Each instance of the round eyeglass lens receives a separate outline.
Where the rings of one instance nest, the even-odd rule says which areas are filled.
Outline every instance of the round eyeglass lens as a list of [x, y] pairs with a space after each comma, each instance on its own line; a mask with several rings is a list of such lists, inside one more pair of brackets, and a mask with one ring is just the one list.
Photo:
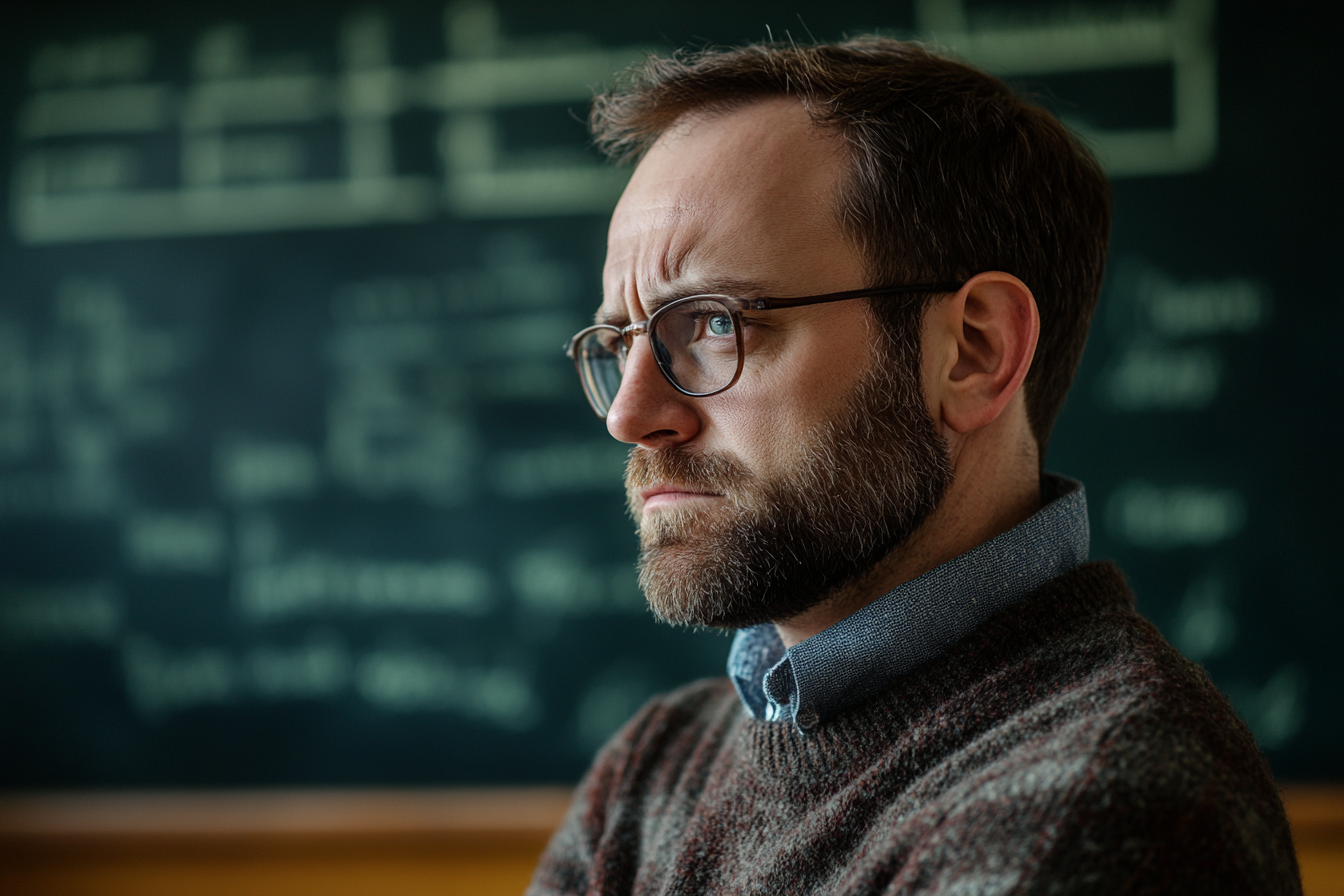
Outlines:
[[576, 356], [583, 387], [590, 402], [598, 413], [604, 417], [611, 407], [621, 384], [624, 362], [621, 352], [621, 338], [614, 330], [600, 329], [586, 335], [578, 344]]
[[696, 394], [712, 393], [727, 387], [738, 373], [740, 344], [735, 320], [728, 307], [713, 299], [695, 299], [676, 303], [657, 317], [650, 335], [656, 356], [662, 369], [675, 384], [685, 391]]

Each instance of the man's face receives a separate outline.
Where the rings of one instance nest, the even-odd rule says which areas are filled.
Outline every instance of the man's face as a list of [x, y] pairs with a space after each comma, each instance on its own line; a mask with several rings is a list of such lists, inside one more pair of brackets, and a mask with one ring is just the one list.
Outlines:
[[[744, 315], [746, 358], [741, 380], [728, 391], [705, 399], [682, 396], [657, 371], [646, 337], [635, 338], [619, 393], [606, 420], [613, 436], [632, 445], [626, 485], [641, 539], [641, 582], [655, 612], [672, 622], [734, 627], [794, 617], [858, 576], [907, 537], [936, 504], [950, 477], [943, 447], [929, 418], [919, 383], [918, 332], [891, 345], [860, 301]], [[699, 293], [784, 296], [817, 294], [868, 286], [863, 259], [841, 234], [834, 213], [844, 151], [837, 137], [815, 128], [798, 102], [773, 99], [722, 115], [685, 121], [660, 139], [639, 165], [612, 219], [600, 320], [618, 324], [644, 320], [665, 301]]]

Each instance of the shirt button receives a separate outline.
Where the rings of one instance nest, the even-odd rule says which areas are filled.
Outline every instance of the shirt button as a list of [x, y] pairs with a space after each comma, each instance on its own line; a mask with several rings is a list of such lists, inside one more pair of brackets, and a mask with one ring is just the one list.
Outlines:
[[808, 706], [797, 713], [796, 719], [798, 726], [804, 730], [809, 730], [815, 727], [818, 722], [817, 712]]

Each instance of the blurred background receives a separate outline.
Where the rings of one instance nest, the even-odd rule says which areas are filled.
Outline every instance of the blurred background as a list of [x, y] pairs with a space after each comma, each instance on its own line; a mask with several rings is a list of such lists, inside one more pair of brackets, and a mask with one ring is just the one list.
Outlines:
[[8, 175], [0, 237], [0, 787], [12, 792], [121, 788], [364, 787], [573, 784], [596, 748], [650, 693], [721, 671], [729, 639], [655, 625], [635, 588], [633, 531], [622, 506], [622, 451], [587, 408], [561, 345], [596, 308], [607, 216], [627, 174], [606, 167], [588, 146], [583, 122], [594, 85], [650, 50], [768, 38], [829, 39], [871, 31], [936, 41], [1033, 94], [1091, 141], [1114, 178], [1116, 217], [1108, 282], [1082, 369], [1053, 440], [1047, 467], [1083, 479], [1090, 495], [1094, 557], [1119, 560], [1148, 616], [1232, 698], [1284, 782], [1341, 780], [1341, 581], [1331, 570], [1342, 531], [1336, 336], [1340, 331], [1340, 72], [1328, 5], [1214, 0], [1121, 3], [987, 0], [768, 2], [264, 2], [10, 5], [0, 32], [0, 166]]

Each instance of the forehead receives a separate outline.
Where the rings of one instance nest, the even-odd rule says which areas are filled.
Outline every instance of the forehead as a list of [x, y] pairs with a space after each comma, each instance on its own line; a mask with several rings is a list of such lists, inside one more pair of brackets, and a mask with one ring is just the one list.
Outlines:
[[763, 101], [727, 113], [686, 117], [661, 137], [640, 162], [612, 217], [604, 279], [604, 303], [598, 316], [613, 319], [642, 316], [660, 300], [697, 291], [717, 291], [735, 284], [756, 284], [778, 296], [861, 286], [862, 261], [839, 230], [836, 201], [844, 163], [843, 145], [837, 134], [814, 125], [799, 101], [783, 98]]

